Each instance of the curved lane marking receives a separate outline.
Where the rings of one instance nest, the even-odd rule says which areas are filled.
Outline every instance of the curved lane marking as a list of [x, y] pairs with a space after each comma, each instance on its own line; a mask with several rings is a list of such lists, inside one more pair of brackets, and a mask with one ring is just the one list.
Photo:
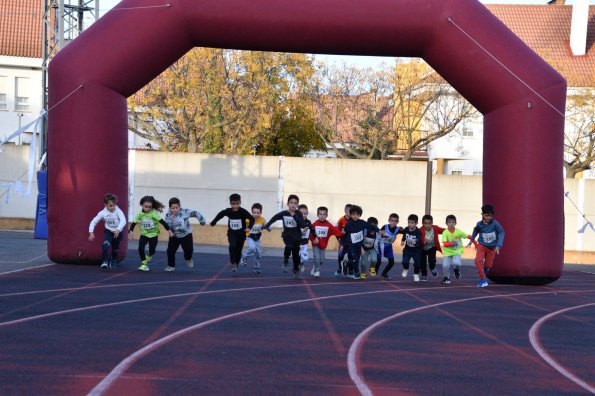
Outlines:
[[589, 392], [595, 394], [595, 388], [585, 381], [581, 379], [572, 373], [566, 368], [556, 361], [544, 348], [540, 340], [539, 333], [543, 324], [548, 321], [557, 316], [567, 312], [591, 306], [595, 306], [595, 303], [590, 303], [571, 307], [570, 307], [556, 311], [544, 316], [534, 323], [529, 332], [529, 338], [532, 346], [539, 355], [551, 366], [568, 379]]
[[373, 395], [372, 391], [368, 386], [359, 367], [359, 363], [360, 349], [367, 339], [370, 333], [376, 329], [393, 320], [410, 314], [419, 312], [427, 309], [465, 302], [488, 299], [509, 297], [546, 294], [565, 293], [595, 292], [595, 290], [562, 291], [532, 292], [523, 293], [505, 294], [500, 294], [447, 301], [420, 307], [397, 313], [372, 324], [358, 335], [354, 340], [349, 350], [347, 360], [348, 370], [350, 377], [362, 395], [369, 396]]

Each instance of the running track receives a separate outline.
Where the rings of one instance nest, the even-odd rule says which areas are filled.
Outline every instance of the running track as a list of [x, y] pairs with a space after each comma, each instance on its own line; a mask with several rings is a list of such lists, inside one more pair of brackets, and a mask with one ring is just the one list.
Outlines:
[[446, 287], [436, 278], [420, 284], [397, 277], [398, 267], [393, 270], [393, 281], [387, 282], [376, 278], [360, 281], [333, 278], [334, 263], [329, 260], [320, 279], [294, 280], [279, 270], [279, 258], [266, 258], [263, 263], [264, 272], [257, 276], [244, 267], [237, 275], [229, 272], [224, 254], [195, 254], [196, 269], [191, 270], [179, 265], [175, 273], [164, 273], [164, 254], [160, 252], [151, 264], [152, 272], [138, 273], [136, 260], [127, 259], [115, 269], [103, 271], [91, 266], [49, 265], [0, 275], [0, 394], [84, 395], [202, 395], [221, 394], [247, 395], [312, 394], [336, 395], [457, 394], [539, 394], [550, 395], [595, 393], [595, 274], [569, 269], [557, 283], [543, 287], [496, 285], [483, 289], [475, 289], [476, 275], [471, 267], [464, 267], [463, 278]]

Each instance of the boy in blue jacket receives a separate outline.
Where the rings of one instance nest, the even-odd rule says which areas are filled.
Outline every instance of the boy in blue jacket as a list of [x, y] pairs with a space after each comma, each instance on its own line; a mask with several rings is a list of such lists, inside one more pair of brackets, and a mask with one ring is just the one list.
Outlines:
[[476, 237], [479, 236], [476, 254], [475, 263], [480, 279], [476, 287], [484, 287], [488, 286], [486, 275], [492, 268], [495, 255], [499, 253], [502, 247], [505, 234], [504, 230], [501, 224], [493, 218], [494, 214], [494, 206], [487, 204], [481, 207], [482, 220], [477, 223], [473, 230], [470, 242], [468, 246], [472, 244]]

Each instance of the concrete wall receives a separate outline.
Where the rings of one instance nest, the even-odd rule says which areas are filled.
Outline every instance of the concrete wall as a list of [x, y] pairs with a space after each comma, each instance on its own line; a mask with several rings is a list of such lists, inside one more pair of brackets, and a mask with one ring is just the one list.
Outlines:
[[[391, 212], [400, 214], [400, 224], [405, 225], [408, 214], [415, 213], [422, 217], [425, 205], [425, 182], [426, 164], [421, 162], [381, 161], [212, 155], [145, 151], [129, 151], [130, 175], [130, 201], [129, 218], [140, 211], [139, 200], [144, 195], [152, 195], [166, 204], [170, 197], [179, 197], [183, 207], [198, 209], [210, 221], [218, 212], [229, 206], [228, 197], [233, 192], [241, 193], [243, 206], [249, 209], [254, 202], [260, 202], [264, 206], [263, 214], [268, 219], [283, 206], [289, 194], [297, 194], [310, 210], [309, 218], [314, 221], [317, 206], [328, 206], [330, 219], [335, 222], [342, 216], [345, 203], [353, 203], [362, 206], [365, 218], [375, 216], [383, 224]], [[434, 175], [432, 187], [432, 212], [436, 224], [443, 225], [447, 214], [456, 214], [459, 228], [469, 232], [480, 217], [482, 177]], [[595, 261], [595, 231], [588, 229], [583, 233], [576, 232], [586, 223], [570, 199], [585, 213], [587, 219], [595, 220], [595, 180], [566, 179], [565, 186], [568, 196], [565, 200], [566, 251], [592, 252], [569, 255], [567, 261], [576, 262]], [[31, 229], [35, 215], [36, 187], [34, 182], [32, 197], [26, 198], [13, 193], [7, 203], [4, 196], [0, 196], [0, 228], [22, 228], [23, 220]], [[28, 146], [6, 145], [0, 153], [0, 184], [11, 183], [21, 177], [25, 185], [28, 159]], [[225, 223], [223, 219], [216, 228], [195, 226], [195, 239], [197, 243], [226, 244]], [[263, 238], [263, 245], [271, 247], [281, 246], [279, 229]], [[0, 195], [5, 192], [6, 188], [0, 188]], [[547, 230], [543, 236], [547, 244]]]

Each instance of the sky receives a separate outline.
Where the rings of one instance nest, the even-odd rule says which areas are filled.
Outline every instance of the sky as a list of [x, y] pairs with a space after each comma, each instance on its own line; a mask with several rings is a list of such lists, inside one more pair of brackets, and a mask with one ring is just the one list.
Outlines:
[[[370, 67], [374, 68], [378, 67], [384, 63], [388, 63], [392, 62], [392, 58], [378, 57], [356, 56], [321, 55], [316, 55], [316, 59], [323, 62], [337, 65], [346, 64], [364, 68], [365, 67]], [[488, 0], [484, 1], [480, 0], [483, 4], [532, 4], [543, 5], [547, 4], [548, 0]], [[121, 1], [119, 0], [100, 0], [100, 15], [102, 15], [118, 3]], [[566, 0], [566, 4], [571, 5], [574, 0]], [[595, 0], [590, 0], [588, 4], [595, 5]]]

